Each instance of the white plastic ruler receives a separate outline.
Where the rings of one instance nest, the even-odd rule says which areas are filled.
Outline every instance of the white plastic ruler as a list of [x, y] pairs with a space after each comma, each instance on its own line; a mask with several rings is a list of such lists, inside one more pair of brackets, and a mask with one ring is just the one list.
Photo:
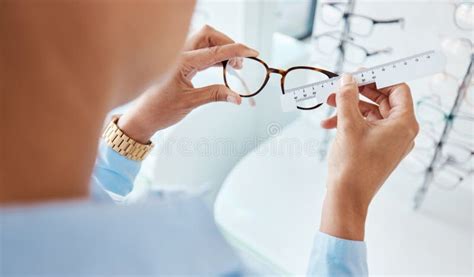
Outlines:
[[[446, 64], [446, 60], [443, 54], [437, 51], [432, 50], [380, 65], [367, 69], [362, 70], [351, 73], [351, 74], [358, 84], [360, 86], [372, 83], [375, 83], [379, 89], [400, 83], [405, 82], [427, 76], [443, 71]], [[335, 77], [326, 80], [298, 87], [285, 91], [281, 98], [281, 102], [283, 111], [292, 111], [297, 109], [298, 104], [306, 100], [317, 98], [315, 103], [325, 103], [330, 94], [336, 92], [339, 88], [339, 81], [340, 77]]]

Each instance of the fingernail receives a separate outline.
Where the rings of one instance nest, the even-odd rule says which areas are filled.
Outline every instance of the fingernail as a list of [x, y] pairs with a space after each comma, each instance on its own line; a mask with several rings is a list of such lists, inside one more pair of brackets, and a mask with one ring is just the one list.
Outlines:
[[237, 105], [239, 105], [239, 103], [237, 97], [230, 95], [226, 97], [228, 98], [226, 99], [228, 103], [229, 102]]
[[353, 83], [353, 79], [352, 75], [344, 73], [341, 78], [340, 82], [341, 86], [342, 86], [346, 85], [351, 84]]

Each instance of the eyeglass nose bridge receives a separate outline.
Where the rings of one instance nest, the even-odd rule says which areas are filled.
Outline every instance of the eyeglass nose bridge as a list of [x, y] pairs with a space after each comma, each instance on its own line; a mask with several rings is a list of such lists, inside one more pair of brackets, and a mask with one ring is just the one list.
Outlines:
[[268, 68], [268, 72], [270, 73], [274, 73], [279, 74], [282, 76], [285, 76], [286, 72], [285, 70], [274, 68]]

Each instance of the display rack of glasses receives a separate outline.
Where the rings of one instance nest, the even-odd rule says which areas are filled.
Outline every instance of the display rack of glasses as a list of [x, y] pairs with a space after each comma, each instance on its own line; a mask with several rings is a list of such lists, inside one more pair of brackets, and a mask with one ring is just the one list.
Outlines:
[[[474, 173], [472, 158], [474, 154], [474, 149], [472, 142], [469, 138], [472, 134], [472, 122], [474, 122], [474, 117], [471, 113], [460, 110], [462, 105], [472, 84], [474, 55], [473, 53], [466, 73], [458, 89], [454, 103], [448, 112], [444, 112], [443, 106], [440, 97], [419, 100], [417, 104], [418, 110], [418, 114], [423, 113], [427, 113], [427, 110], [434, 110], [436, 114], [440, 114], [442, 118], [442, 131], [438, 138], [435, 130], [439, 130], [436, 125], [437, 119], [430, 122], [423, 122], [421, 137], [428, 137], [428, 140], [420, 139], [425, 141], [422, 157], [418, 157], [419, 162], [423, 167], [423, 157], [430, 157], [429, 163], [424, 168], [424, 176], [422, 184], [415, 195], [414, 204], [414, 208], [418, 210], [426, 196], [428, 189], [432, 183], [438, 184], [442, 187], [450, 189], [456, 188]], [[457, 124], [464, 121], [464, 124]]]
[[[472, 99], [474, 93], [473, 88], [474, 60], [473, 45], [470, 39], [474, 25], [474, 3], [470, 1], [451, 2], [453, 10], [453, 21], [458, 30], [469, 32], [468, 37], [442, 39], [442, 48], [448, 57], [457, 56], [457, 61], [466, 59], [468, 65], [464, 75], [460, 80], [446, 70], [434, 76], [430, 83], [430, 88], [433, 94], [417, 101], [417, 114], [421, 127], [421, 131], [417, 139], [418, 146], [411, 158], [413, 162], [410, 168], [416, 172], [423, 174], [422, 184], [415, 194], [414, 201], [414, 209], [420, 209], [430, 187], [434, 184], [443, 189], [454, 189], [467, 180], [474, 174], [474, 166], [472, 157], [474, 156], [474, 110]], [[453, 91], [455, 94], [452, 103], [446, 103]]]
[[[354, 13], [356, 0], [349, 0], [347, 1], [330, 1], [322, 3], [320, 7], [321, 11], [319, 14], [321, 21], [328, 26], [341, 28], [313, 35], [313, 42], [317, 49], [323, 54], [330, 55], [337, 51], [337, 56], [332, 70], [338, 74], [342, 72], [346, 63], [354, 65], [361, 64], [368, 58], [382, 54], [388, 54], [392, 52], [392, 47], [386, 47], [374, 50], [370, 50], [362, 45], [355, 42], [355, 37], [364, 38], [370, 37], [374, 28], [378, 25], [397, 24], [402, 28], [404, 27], [404, 18], [380, 19], [376, 19], [365, 15]], [[322, 140], [319, 149], [319, 156], [321, 160], [325, 159], [331, 138], [331, 131], [324, 131]], [[328, 107], [326, 115], [328, 117], [334, 112], [334, 108]]]

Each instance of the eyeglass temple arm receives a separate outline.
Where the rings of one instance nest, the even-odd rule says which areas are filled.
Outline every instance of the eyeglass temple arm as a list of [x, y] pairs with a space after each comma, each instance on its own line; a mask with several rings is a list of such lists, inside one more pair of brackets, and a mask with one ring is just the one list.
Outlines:
[[396, 19], [380, 20], [373, 20], [375, 24], [391, 24], [398, 23], [400, 24], [402, 29], [404, 29], [405, 25], [405, 19], [403, 18], [394, 18]]
[[388, 47], [381, 49], [370, 52], [367, 53], [367, 56], [371, 56], [384, 53], [390, 53], [394, 50], [392, 49], [394, 48]]
[[474, 117], [473, 115], [459, 112], [455, 114], [450, 114], [445, 112], [439, 105], [440, 104], [436, 104], [432, 103], [429, 99], [427, 100], [420, 100], [415, 104], [418, 106], [422, 105], [426, 105], [435, 110], [444, 114], [446, 118], [450, 120], [454, 120], [457, 118], [468, 121], [474, 121]]
[[471, 114], [457, 113], [459, 114], [454, 115], [454, 117], [469, 121], [474, 121], [474, 116], [470, 115]]
[[339, 2], [332, 2], [322, 3], [322, 5], [327, 5], [331, 6], [336, 9], [342, 12], [343, 12], [345, 11], [337, 6], [343, 5], [347, 5], [348, 3], [341, 1]]
[[238, 73], [237, 73], [232, 67], [229, 71], [231, 75], [235, 76], [241, 83], [244, 87], [247, 93], [250, 93], [250, 90], [246, 83]]

